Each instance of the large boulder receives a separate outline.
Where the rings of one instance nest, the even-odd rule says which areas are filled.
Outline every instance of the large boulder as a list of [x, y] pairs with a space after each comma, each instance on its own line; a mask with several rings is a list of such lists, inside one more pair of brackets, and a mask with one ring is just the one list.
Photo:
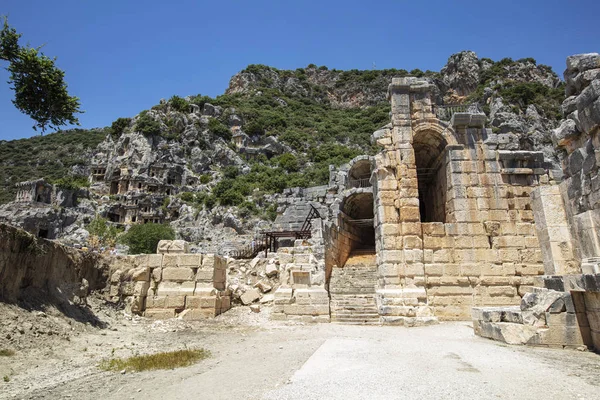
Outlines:
[[469, 51], [465, 51], [451, 55], [448, 60], [446, 66], [442, 68], [441, 73], [443, 81], [449, 88], [454, 90], [459, 96], [466, 96], [475, 90], [479, 82], [479, 74], [480, 70], [479, 61], [476, 53]]
[[578, 116], [581, 128], [587, 133], [590, 134], [596, 130], [600, 125], [600, 79], [596, 79], [587, 86], [577, 98], [577, 108]]
[[571, 119], [567, 119], [562, 122], [560, 126], [552, 131], [552, 141], [555, 146], [564, 146], [565, 142], [579, 135], [580, 133], [577, 128], [575, 121]]

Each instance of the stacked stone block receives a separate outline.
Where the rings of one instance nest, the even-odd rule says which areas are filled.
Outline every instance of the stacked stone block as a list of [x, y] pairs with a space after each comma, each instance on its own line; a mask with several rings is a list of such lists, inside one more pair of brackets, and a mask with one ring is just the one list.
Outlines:
[[113, 261], [110, 294], [113, 300], [125, 301], [132, 313], [142, 314], [151, 318], [172, 318], [178, 316], [186, 320], [196, 320], [217, 316], [231, 307], [230, 295], [226, 290], [226, 274], [227, 262], [223, 257], [211, 254], [185, 254], [185, 245], [169, 243], [159, 247], [158, 251], [170, 251], [165, 254], [159, 254], [118, 257]]
[[325, 274], [324, 249], [322, 233], [322, 228], [317, 222], [313, 223], [312, 240], [295, 240], [293, 248], [280, 248], [273, 256], [283, 268], [280, 274], [281, 285], [274, 294], [274, 305], [272, 311], [271, 318], [275, 320], [288, 320], [306, 322], [329, 322], [330, 318], [329, 303], [329, 295], [325, 287]]

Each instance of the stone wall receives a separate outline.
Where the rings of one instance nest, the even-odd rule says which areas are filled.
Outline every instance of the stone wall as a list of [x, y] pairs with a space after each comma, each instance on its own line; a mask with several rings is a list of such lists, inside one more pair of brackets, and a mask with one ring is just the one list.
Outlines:
[[[484, 127], [485, 115], [476, 113], [455, 113], [449, 123], [438, 120], [432, 112], [429, 83], [413, 78], [393, 79], [389, 94], [392, 105], [392, 126], [375, 133], [373, 138], [385, 149], [375, 157], [375, 220], [379, 274], [379, 301], [391, 315], [402, 316], [408, 311], [430, 308], [440, 319], [468, 319], [472, 305], [517, 305], [526, 291], [533, 286], [533, 277], [544, 273], [542, 254], [535, 227], [531, 192], [537, 187], [549, 187], [556, 184], [541, 153], [500, 150], [500, 137]], [[564, 262], [572, 261], [573, 254], [566, 251]]]
[[600, 256], [600, 177], [599, 173], [600, 161], [600, 53], [591, 53], [572, 56], [567, 58], [567, 68], [564, 74], [566, 83], [566, 93], [567, 97], [562, 106], [565, 119], [553, 133], [553, 140], [562, 156], [562, 165], [565, 178], [561, 185], [561, 189], [566, 207], [570, 227], [578, 257], [582, 260]]
[[131, 312], [154, 318], [167, 318], [180, 317], [187, 320], [196, 320], [217, 316], [231, 307], [231, 298], [226, 286], [226, 276], [227, 262], [225, 258], [212, 254], [193, 254], [185, 253], [185, 246], [172, 246], [169, 241], [162, 241], [158, 249], [165, 254], [156, 254], [115, 257], [111, 265], [110, 294], [112, 300], [124, 302]]
[[100, 289], [104, 288], [108, 279], [108, 268], [107, 261], [99, 255], [67, 247], [54, 242], [36, 237], [22, 230], [0, 223], [0, 300], [7, 302], [17, 302], [31, 297], [50, 302], [68, 303], [79, 287], [83, 278], [87, 280], [91, 289]]

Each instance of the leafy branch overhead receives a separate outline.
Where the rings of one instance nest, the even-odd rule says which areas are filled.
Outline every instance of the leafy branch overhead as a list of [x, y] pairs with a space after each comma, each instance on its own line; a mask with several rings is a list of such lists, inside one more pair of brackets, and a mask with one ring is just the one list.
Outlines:
[[12, 101], [18, 110], [31, 117], [35, 121], [34, 130], [41, 129], [42, 134], [48, 128], [55, 129], [61, 126], [69, 124], [80, 125], [76, 114], [81, 113], [79, 98], [68, 95], [67, 86], [64, 80], [64, 72], [55, 65], [55, 59], [51, 59], [40, 52], [40, 48], [24, 47], [19, 45], [19, 39], [22, 35], [8, 25], [8, 19], [4, 16], [4, 24], [0, 34], [0, 59], [10, 63], [6, 69], [10, 74], [9, 83], [16, 96]]

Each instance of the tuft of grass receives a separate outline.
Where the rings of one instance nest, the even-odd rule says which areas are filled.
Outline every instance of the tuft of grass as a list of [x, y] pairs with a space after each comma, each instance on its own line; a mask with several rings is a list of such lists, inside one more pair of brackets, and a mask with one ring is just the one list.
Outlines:
[[10, 380], [9, 376], [5, 375], [3, 378], [4, 383], [5, 382], [9, 382]]
[[163, 352], [149, 355], [135, 356], [129, 358], [123, 359], [118, 358], [101, 361], [99, 368], [108, 371], [119, 371], [124, 370], [136, 372], [149, 370], [166, 369], [170, 369], [192, 365], [194, 363], [210, 356], [210, 352], [203, 349], [188, 349], [169, 352]]
[[11, 356], [15, 355], [15, 351], [8, 349], [0, 349], [0, 356]]

